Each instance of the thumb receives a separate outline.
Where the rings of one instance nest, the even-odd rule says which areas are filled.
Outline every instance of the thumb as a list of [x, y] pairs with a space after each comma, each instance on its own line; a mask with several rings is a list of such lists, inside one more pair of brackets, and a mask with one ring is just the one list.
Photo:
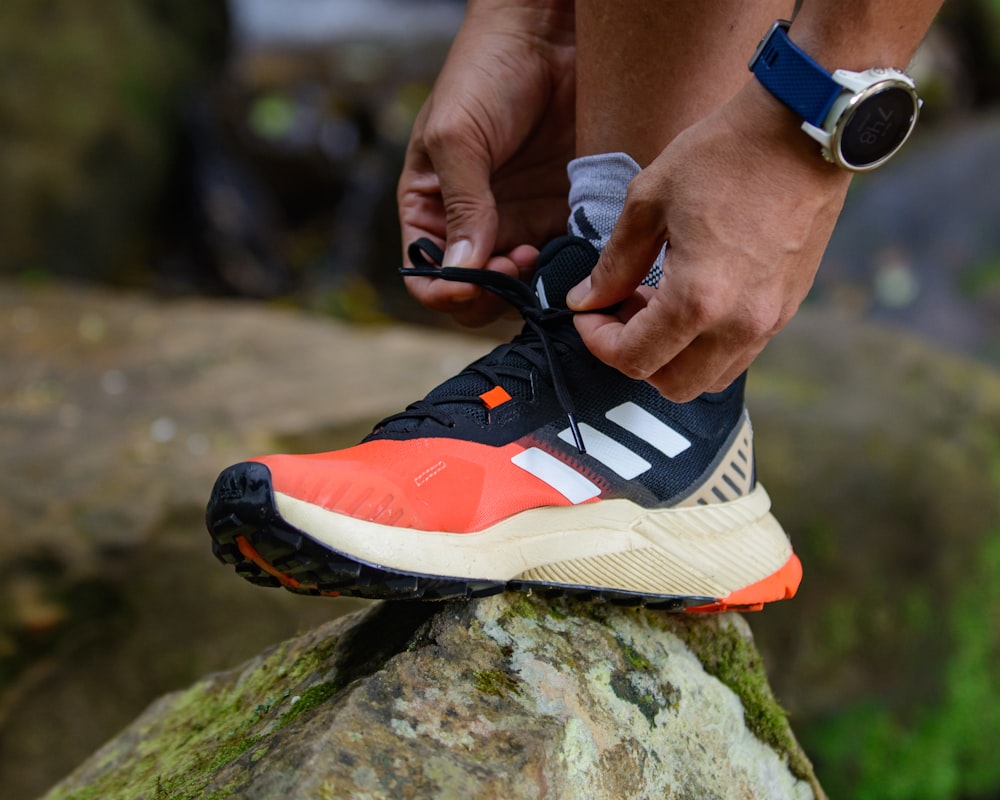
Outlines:
[[646, 277], [653, 266], [666, 240], [666, 233], [659, 216], [647, 203], [635, 201], [631, 189], [624, 208], [591, 274], [568, 293], [567, 302], [570, 308], [576, 311], [590, 311], [614, 306], [629, 297]]

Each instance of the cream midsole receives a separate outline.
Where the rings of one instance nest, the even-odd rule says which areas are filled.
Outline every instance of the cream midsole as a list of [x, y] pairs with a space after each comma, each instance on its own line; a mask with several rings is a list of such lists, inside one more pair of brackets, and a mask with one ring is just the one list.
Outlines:
[[526, 510], [483, 531], [461, 534], [390, 527], [333, 512], [276, 491], [277, 510], [286, 521], [323, 544], [364, 562], [398, 571], [471, 580], [508, 581], [515, 580], [628, 589], [633, 591], [720, 597], [767, 577], [782, 567], [792, 554], [791, 546], [778, 521], [769, 513], [770, 499], [761, 485], [736, 501], [694, 507], [645, 509], [627, 500], [615, 499], [571, 507], [548, 507]]

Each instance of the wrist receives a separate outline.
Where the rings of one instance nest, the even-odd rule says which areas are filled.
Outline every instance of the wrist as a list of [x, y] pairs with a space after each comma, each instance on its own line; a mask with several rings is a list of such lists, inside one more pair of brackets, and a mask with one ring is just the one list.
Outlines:
[[802, 132], [802, 119], [771, 94], [759, 81], [751, 79], [733, 99], [727, 108], [730, 124], [737, 127], [739, 139], [746, 145], [746, 157], [773, 162], [781, 162], [784, 171], [797, 173], [832, 187], [845, 187], [850, 183], [851, 173], [836, 166], [823, 158], [815, 141]]

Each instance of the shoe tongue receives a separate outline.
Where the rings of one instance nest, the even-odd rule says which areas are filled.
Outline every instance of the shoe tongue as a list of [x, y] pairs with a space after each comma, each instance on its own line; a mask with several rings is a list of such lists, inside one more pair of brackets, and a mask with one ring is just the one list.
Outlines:
[[552, 241], [540, 252], [537, 262], [535, 275], [532, 287], [544, 308], [566, 308], [566, 296], [568, 292], [590, 274], [599, 257], [599, 253], [589, 241], [578, 237], [567, 236]]

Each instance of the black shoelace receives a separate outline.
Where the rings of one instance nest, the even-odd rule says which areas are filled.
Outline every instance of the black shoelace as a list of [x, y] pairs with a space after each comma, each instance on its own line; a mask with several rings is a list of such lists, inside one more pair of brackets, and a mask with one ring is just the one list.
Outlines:
[[[526, 322], [526, 329], [509, 346], [527, 361], [550, 375], [553, 389], [560, 406], [567, 418], [575, 444], [581, 453], [586, 452], [575, 414], [575, 408], [566, 386], [566, 381], [553, 344], [575, 312], [568, 309], [543, 307], [534, 291], [522, 281], [499, 272], [478, 269], [438, 266], [443, 263], [444, 252], [430, 239], [420, 238], [409, 246], [408, 255], [413, 267], [400, 269], [401, 275], [426, 277], [475, 284], [495, 294], [516, 308]], [[422, 400], [412, 404], [406, 410], [383, 421], [383, 425], [391, 421], [406, 418], [430, 418], [441, 424], [451, 424], [449, 417], [436, 406], [459, 402], [470, 402], [472, 398], [464, 396], [437, 397], [432, 401]], [[483, 375], [496, 385], [502, 385], [500, 375], [531, 381], [530, 372], [510, 365], [477, 363], [467, 368]], [[539, 345], [543, 361], [538, 360]]]

